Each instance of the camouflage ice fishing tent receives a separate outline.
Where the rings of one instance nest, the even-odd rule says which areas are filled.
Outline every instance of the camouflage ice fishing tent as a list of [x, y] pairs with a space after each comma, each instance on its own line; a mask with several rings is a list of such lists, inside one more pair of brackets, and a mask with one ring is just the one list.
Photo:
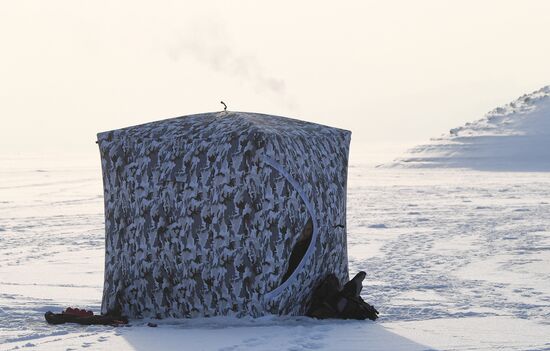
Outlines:
[[[307, 307], [313, 288], [326, 274], [333, 273], [343, 282], [348, 280], [345, 222], [347, 168], [350, 132], [343, 130], [287, 118], [253, 113], [219, 112], [180, 117], [97, 134], [103, 172], [106, 229], [105, 277], [102, 312], [120, 311], [131, 317], [184, 317], [226, 315], [302, 314]], [[305, 227], [309, 221], [311, 234], [294, 270], [289, 272], [289, 261], [297, 244], [303, 242]]]

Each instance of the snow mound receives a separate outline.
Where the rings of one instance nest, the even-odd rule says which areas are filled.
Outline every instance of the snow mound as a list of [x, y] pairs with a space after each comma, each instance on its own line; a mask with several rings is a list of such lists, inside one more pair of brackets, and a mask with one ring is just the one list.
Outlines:
[[512, 102], [489, 112], [481, 119], [450, 130], [448, 134], [432, 140], [427, 144], [417, 146], [408, 151], [404, 156], [385, 166], [390, 167], [406, 167], [415, 168], [444, 167], [467, 168], [483, 170], [522, 171], [550, 171], [550, 85], [529, 94], [524, 95]]

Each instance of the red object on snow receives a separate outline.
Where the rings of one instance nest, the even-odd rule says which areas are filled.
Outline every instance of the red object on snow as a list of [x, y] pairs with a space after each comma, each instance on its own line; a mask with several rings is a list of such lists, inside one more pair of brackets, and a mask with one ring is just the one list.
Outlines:
[[62, 312], [62, 314], [76, 316], [82, 317], [86, 317], [93, 316], [94, 315], [92, 311], [89, 311], [82, 309], [68, 307], [65, 311]]

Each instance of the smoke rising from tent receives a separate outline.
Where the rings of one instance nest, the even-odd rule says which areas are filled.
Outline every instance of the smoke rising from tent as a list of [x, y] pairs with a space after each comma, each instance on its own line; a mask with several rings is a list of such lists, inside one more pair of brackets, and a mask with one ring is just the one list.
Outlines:
[[215, 27], [203, 28], [193, 28], [193, 37], [191, 38], [181, 36], [177, 39], [175, 44], [169, 49], [168, 53], [171, 59], [178, 62], [183, 56], [189, 56], [206, 65], [211, 69], [217, 72], [231, 75], [251, 84], [257, 93], [269, 93], [275, 95], [286, 103], [289, 108], [294, 109], [296, 106], [295, 100], [288, 94], [286, 86], [285, 80], [268, 73], [257, 57], [252, 54], [244, 54], [239, 52], [230, 45], [231, 41], [220, 26]]

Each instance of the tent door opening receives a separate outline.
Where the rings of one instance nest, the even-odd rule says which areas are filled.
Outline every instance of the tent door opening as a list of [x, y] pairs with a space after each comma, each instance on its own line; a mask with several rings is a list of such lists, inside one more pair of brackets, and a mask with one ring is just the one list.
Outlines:
[[288, 279], [296, 269], [303, 258], [311, 243], [313, 230], [313, 224], [311, 218], [309, 218], [301, 233], [300, 237], [297, 242], [294, 246], [289, 259], [289, 263], [288, 268], [282, 280], [281, 284], [288, 280]]

